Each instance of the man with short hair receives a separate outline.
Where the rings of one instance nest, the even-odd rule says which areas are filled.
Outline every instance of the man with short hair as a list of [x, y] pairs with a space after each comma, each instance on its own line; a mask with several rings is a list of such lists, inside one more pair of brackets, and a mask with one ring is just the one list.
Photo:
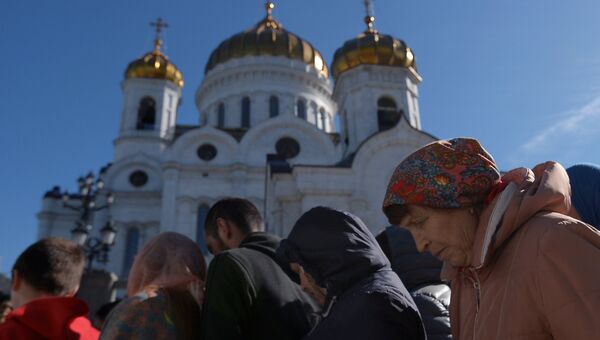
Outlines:
[[205, 226], [205, 236], [209, 250], [215, 255], [209, 266], [201, 325], [202, 339], [265, 339], [299, 339], [309, 332], [316, 320], [315, 316], [318, 309], [310, 297], [303, 292], [301, 287], [292, 281], [275, 260], [275, 252], [281, 239], [264, 232], [263, 220], [257, 208], [247, 200], [239, 198], [226, 198], [216, 203], [207, 214]]
[[243, 239], [251, 233], [264, 231], [264, 224], [261, 216], [258, 210], [250, 201], [239, 198], [228, 198], [220, 201], [213, 205], [207, 214], [205, 225], [205, 238], [209, 251], [213, 254], [217, 254], [225, 250], [238, 248]]
[[84, 302], [74, 297], [78, 289], [85, 264], [85, 255], [81, 247], [72, 242], [59, 238], [45, 238], [28, 247], [17, 259], [12, 269], [11, 300], [14, 310], [8, 314], [4, 323], [0, 325], [0, 339], [98, 339], [99, 333], [85, 316], [88, 312], [88, 307]]

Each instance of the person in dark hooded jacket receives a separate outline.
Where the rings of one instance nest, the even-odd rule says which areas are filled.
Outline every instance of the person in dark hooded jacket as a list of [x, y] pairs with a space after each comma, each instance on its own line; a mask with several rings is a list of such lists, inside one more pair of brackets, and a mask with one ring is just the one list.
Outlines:
[[447, 340], [452, 339], [449, 311], [451, 292], [449, 285], [442, 281], [440, 277], [442, 262], [428, 253], [419, 253], [415, 243], [409, 231], [393, 226], [389, 226], [375, 238], [390, 261], [392, 269], [400, 278], [411, 295], [420, 312], [425, 328], [428, 340]]
[[374, 237], [361, 220], [352, 214], [325, 207], [316, 207], [302, 215], [294, 226], [287, 239], [282, 241], [277, 253], [283, 264], [291, 269], [289, 274], [305, 288], [323, 307], [322, 319], [317, 325], [305, 338], [310, 340], [325, 339], [426, 339], [421, 318], [413, 300], [401, 281], [391, 269], [390, 264]]

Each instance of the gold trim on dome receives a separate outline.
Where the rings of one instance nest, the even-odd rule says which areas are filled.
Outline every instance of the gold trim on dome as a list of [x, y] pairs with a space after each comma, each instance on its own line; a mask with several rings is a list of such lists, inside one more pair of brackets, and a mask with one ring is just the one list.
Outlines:
[[205, 74], [220, 64], [224, 63], [232, 59], [241, 58], [249, 56], [260, 56], [264, 55], [273, 56], [282, 56], [292, 59], [299, 60], [313, 67], [327, 79], [329, 76], [329, 70], [320, 53], [311, 44], [292, 33], [284, 29], [282, 25], [278, 21], [273, 18], [272, 14], [275, 4], [268, 0], [265, 5], [266, 13], [265, 18], [249, 29], [234, 35], [220, 43], [220, 44], [211, 54], [205, 68]]
[[161, 30], [169, 26], [159, 17], [156, 22], [151, 22], [150, 25], [156, 27], [156, 37], [154, 41], [154, 50], [146, 54], [140, 58], [130, 63], [125, 71], [125, 78], [143, 78], [162, 79], [170, 81], [182, 89], [184, 83], [181, 71], [169, 60], [167, 56], [160, 51], [162, 44], [162, 40], [160, 37]]

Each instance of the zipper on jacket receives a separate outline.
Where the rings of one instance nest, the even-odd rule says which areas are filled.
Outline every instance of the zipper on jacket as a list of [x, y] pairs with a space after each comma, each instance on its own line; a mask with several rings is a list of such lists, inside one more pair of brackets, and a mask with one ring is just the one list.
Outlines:
[[475, 291], [476, 303], [476, 309], [475, 316], [473, 324], [473, 338], [475, 338], [479, 313], [480, 309], [481, 289], [480, 281], [477, 273], [476, 269], [472, 268], [468, 268], [471, 275], [467, 275], [468, 279], [470, 280], [473, 287]]

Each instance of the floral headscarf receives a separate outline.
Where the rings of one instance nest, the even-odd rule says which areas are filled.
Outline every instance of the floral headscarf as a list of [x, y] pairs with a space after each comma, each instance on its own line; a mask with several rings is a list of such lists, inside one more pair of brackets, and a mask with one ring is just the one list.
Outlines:
[[500, 173], [493, 158], [480, 144], [477, 140], [468, 138], [457, 138], [450, 140], [441, 140], [428, 144], [407, 157], [398, 165], [391, 178], [383, 203], [384, 212], [389, 206], [411, 204], [422, 205], [437, 208], [456, 208], [475, 205], [484, 202], [494, 186], [500, 182]]

